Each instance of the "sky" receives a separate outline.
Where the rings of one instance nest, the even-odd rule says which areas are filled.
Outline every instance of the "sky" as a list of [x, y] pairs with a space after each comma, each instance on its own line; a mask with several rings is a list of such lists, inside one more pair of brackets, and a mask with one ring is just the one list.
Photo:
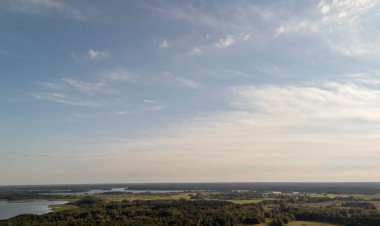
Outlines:
[[380, 2], [375, 0], [270, 1], [266, 0], [208, 1], [131, 1], [113, 0], [109, 1], [39, 0], [1, 0], [0, 5], [0, 185], [21, 184], [178, 182], [259, 182], [282, 181], [296, 182], [343, 181], [380, 181], [380, 43]]

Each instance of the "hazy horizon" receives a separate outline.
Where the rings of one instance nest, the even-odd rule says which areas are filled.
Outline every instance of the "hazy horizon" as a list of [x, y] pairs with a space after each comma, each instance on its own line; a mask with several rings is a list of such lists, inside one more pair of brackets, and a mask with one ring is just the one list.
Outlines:
[[100, 185], [196, 185], [219, 184], [221, 185], [226, 184], [233, 185], [250, 184], [255, 185], [259, 184], [280, 185], [278, 184], [293, 185], [348, 185], [352, 186], [353, 185], [380, 185], [379, 181], [355, 182], [346, 181], [334, 182], [316, 182], [318, 181], [312, 182], [313, 181], [307, 182], [298, 182], [276, 181], [262, 182], [258, 181], [254, 182], [241, 181], [235, 182], [231, 181], [221, 182], [215, 181], [213, 182], [126, 182], [94, 183], [70, 183], [58, 184], [60, 183], [52, 184], [4, 184], [0, 185], [0, 187], [34, 187], [55, 186], [59, 187], [60, 186], [65, 186]]
[[380, 56], [380, 42], [379, 35], [380, 3], [374, 0], [266, 1], [141, 1], [5, 0], [0, 2], [0, 164], [0, 185], [55, 184], [189, 182], [245, 181], [250, 182], [361, 182], [380, 181], [380, 65], [377, 60]]

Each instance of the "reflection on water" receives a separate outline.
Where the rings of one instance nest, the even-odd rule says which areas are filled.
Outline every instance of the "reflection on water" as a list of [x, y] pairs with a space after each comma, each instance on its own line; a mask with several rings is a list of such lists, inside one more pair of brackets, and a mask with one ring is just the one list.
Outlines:
[[37, 200], [35, 201], [0, 201], [0, 219], [6, 219], [22, 214], [44, 214], [52, 211], [49, 207], [51, 205], [65, 204], [68, 202], [66, 201], [57, 201]]

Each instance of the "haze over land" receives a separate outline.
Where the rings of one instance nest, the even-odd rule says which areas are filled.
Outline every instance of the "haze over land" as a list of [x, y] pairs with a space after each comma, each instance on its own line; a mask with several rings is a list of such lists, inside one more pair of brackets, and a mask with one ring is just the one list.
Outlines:
[[296, 181], [380, 181], [380, 116], [380, 67], [378, 61], [380, 54], [379, 26], [380, 4], [375, 0], [288, 1], [106, 1], [6, 0], [0, 2], [0, 184], [108, 183], [115, 182]]

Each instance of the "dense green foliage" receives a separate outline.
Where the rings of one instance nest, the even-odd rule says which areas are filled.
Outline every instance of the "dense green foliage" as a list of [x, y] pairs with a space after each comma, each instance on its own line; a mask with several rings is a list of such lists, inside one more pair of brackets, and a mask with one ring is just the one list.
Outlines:
[[[266, 222], [271, 226], [281, 226], [295, 220], [316, 221], [348, 226], [380, 226], [380, 214], [376, 207], [379, 203], [374, 202], [380, 200], [379, 195], [367, 195], [380, 189], [380, 184], [357, 184], [353, 187], [342, 184], [329, 184], [323, 189], [320, 184], [283, 184], [279, 183], [265, 184], [240, 183], [242, 184], [157, 184], [132, 185], [136, 188], [143, 187], [153, 189], [175, 188], [181, 190], [199, 189], [203, 187], [212, 188], [216, 190], [184, 192], [183, 196], [175, 192], [158, 195], [154, 193], [134, 194], [127, 194], [123, 192], [115, 192], [111, 190], [112, 185], [76, 185], [0, 187], [0, 199], [14, 200], [33, 199], [56, 199], [73, 200], [69, 205], [75, 208], [64, 208], [60, 211], [41, 215], [34, 215], [26, 214], [0, 221], [0, 226], [19, 226], [92, 225], [193, 225], [252, 225]], [[341, 188], [347, 191], [360, 191], [364, 193], [336, 195], [325, 193], [331, 190], [337, 190]], [[90, 189], [100, 188], [110, 190], [100, 195], [88, 195], [84, 194]], [[277, 188], [272, 190], [290, 191], [287, 193], [281, 192], [259, 191], [268, 187]], [[324, 193], [308, 194], [305, 190], [320, 190]], [[79, 192], [84, 192], [80, 195], [73, 195], [59, 192]], [[258, 190], [240, 190], [240, 188], [247, 188], [254, 186]], [[191, 198], [190, 200], [182, 199], [178, 201], [179, 197]], [[150, 199], [144, 201], [134, 199]], [[122, 199], [135, 200], [128, 201]]]
[[[210, 225], [214, 226], [231, 225], [258, 224], [264, 222], [269, 218], [269, 225], [274, 226], [281, 226], [293, 220], [302, 220], [335, 223], [341, 225], [352, 226], [367, 225], [365, 226], [380, 225], [380, 216], [376, 208], [369, 203], [361, 202], [346, 202], [341, 208], [317, 208], [302, 206], [289, 205], [283, 200], [278, 200], [266, 201], [259, 204], [245, 204], [243, 205], [225, 201], [199, 200], [156, 200], [144, 201], [140, 200], [132, 201], [108, 202], [95, 197], [87, 196], [79, 200], [71, 203], [71, 205], [76, 205], [80, 208], [36, 216], [38, 215], [22, 215], [6, 220], [0, 222], [0, 226], [49, 226], [70, 225], [74, 226], [87, 225], [108, 225], [112, 226], [123, 225]], [[273, 207], [268, 209], [268, 205]]]
[[342, 209], [334, 208], [296, 208], [294, 209], [282, 210], [289, 213], [293, 213], [297, 220], [305, 220], [326, 222], [340, 224], [338, 225], [355, 226], [363, 225], [368, 226], [376, 226], [380, 225], [380, 216], [376, 210], [369, 209], [355, 208], [351, 208], [347, 209], [341, 208]]
[[79, 209], [47, 214], [41, 216], [31, 215], [23, 215], [4, 221], [0, 221], [0, 225], [26, 225], [30, 226], [35, 225], [47, 226], [60, 225], [231, 225], [259, 223], [264, 221], [264, 211], [262, 207], [257, 205], [238, 205], [227, 202], [217, 201], [188, 201], [184, 200], [172, 201], [143, 201], [106, 203], [101, 201], [90, 198], [86, 198], [75, 203], [81, 207]]

